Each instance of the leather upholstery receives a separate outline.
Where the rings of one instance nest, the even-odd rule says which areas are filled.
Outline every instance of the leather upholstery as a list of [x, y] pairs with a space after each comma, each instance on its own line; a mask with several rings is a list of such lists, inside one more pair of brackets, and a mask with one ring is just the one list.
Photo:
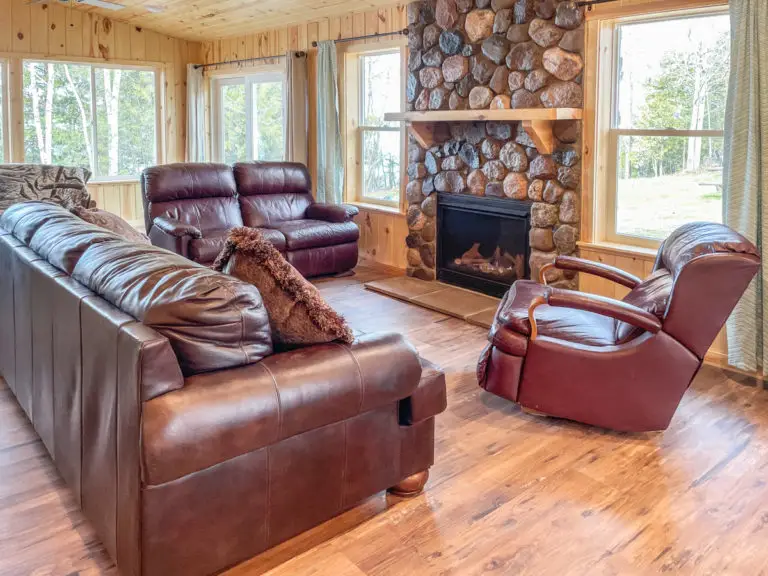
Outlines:
[[[203, 576], [220, 572], [334, 516], [415, 473], [428, 469], [434, 461], [434, 416], [444, 409], [445, 378], [435, 366], [425, 365], [424, 372], [412, 347], [398, 335], [366, 335], [350, 346], [331, 344], [272, 355], [249, 365], [183, 376], [181, 348], [197, 347], [191, 363], [235, 355], [235, 335], [254, 331], [254, 323], [231, 321], [229, 305], [255, 299], [251, 288], [160, 249], [107, 236], [54, 206], [36, 203], [13, 206], [0, 221], [0, 372], [40, 436], [68, 487], [124, 576]], [[176, 332], [176, 344], [160, 330]], [[212, 347], [203, 350], [206, 336]]]
[[155, 167], [146, 171], [142, 178], [147, 230], [153, 244], [175, 252], [196, 262], [208, 265], [218, 256], [230, 229], [243, 226], [260, 228], [265, 235], [303, 275], [309, 277], [343, 272], [352, 269], [357, 263], [357, 245], [359, 230], [352, 220], [359, 212], [355, 207], [316, 204], [313, 199], [309, 173], [305, 166], [295, 163], [236, 163], [232, 168], [217, 164], [179, 164]]
[[355, 222], [332, 223], [306, 219], [279, 223], [274, 227], [285, 236], [287, 249], [292, 251], [310, 248], [322, 247], [355, 242], [359, 239], [359, 230]]
[[[706, 352], [761, 265], [756, 248], [744, 238], [721, 224], [695, 223], [679, 228], [661, 245], [653, 274], [643, 282], [599, 264], [595, 268], [578, 259], [559, 257], [555, 266], [595, 274], [633, 288], [623, 301], [551, 288], [527, 280], [516, 281], [501, 303], [489, 334], [490, 345], [483, 353], [478, 364], [478, 382], [486, 390], [543, 413], [618, 430], [645, 431], [666, 429]], [[532, 341], [528, 310], [537, 296], [547, 302], [534, 310], [539, 336]]]

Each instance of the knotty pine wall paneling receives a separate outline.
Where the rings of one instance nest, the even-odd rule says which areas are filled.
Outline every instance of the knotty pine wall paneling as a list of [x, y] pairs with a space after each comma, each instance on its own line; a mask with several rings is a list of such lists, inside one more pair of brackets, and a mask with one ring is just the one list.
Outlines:
[[[202, 43], [203, 58], [205, 63], [228, 61], [247, 58], [277, 56], [285, 54], [289, 50], [299, 50], [308, 52], [309, 116], [308, 120], [309, 148], [309, 168], [313, 182], [316, 182], [316, 163], [317, 157], [316, 136], [316, 49], [312, 48], [312, 42], [353, 37], [401, 30], [407, 26], [406, 4], [398, 4], [390, 7], [350, 13], [341, 16], [311, 20], [297, 25], [268, 30], [255, 30], [249, 35], [222, 39]], [[406, 253], [405, 238], [408, 232], [404, 214], [362, 207], [357, 220], [361, 230], [360, 249], [361, 257], [383, 264], [389, 267], [404, 270], [406, 266]], [[393, 37], [385, 37], [381, 39], [370, 39], [349, 44], [374, 44], [391, 41]], [[228, 72], [238, 70], [237, 66], [219, 67], [219, 71]], [[339, 66], [344, 62], [340, 55]]]
[[[200, 43], [178, 39], [104, 16], [69, 8], [56, 2], [36, 4], [29, 4], [22, 0], [0, 0], [0, 58], [8, 67], [10, 112], [9, 125], [13, 162], [23, 162], [23, 115], [21, 63], [23, 59], [55, 59], [99, 63], [154, 65], [162, 75], [162, 96], [158, 108], [164, 135], [160, 159], [165, 162], [185, 161], [186, 144], [186, 64], [202, 61], [202, 47]], [[94, 183], [88, 187], [100, 207], [105, 208], [132, 222], [143, 220], [139, 185], [137, 180], [111, 183]]]

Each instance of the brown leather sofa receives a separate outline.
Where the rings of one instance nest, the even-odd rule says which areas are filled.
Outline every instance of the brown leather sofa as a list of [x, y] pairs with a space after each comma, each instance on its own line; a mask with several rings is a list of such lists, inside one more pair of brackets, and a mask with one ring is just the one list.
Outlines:
[[0, 373], [25, 411], [60, 472], [123, 575], [186, 576], [215, 574], [334, 516], [375, 493], [393, 487], [402, 494], [420, 491], [434, 455], [434, 417], [445, 408], [445, 376], [426, 362], [423, 371], [414, 349], [397, 334], [365, 335], [349, 346], [331, 343], [274, 354], [268, 320], [258, 289], [153, 246], [132, 244], [107, 231], [81, 221], [56, 205], [35, 202], [13, 205], [0, 219], [0, 368]]
[[357, 265], [359, 230], [353, 219], [358, 213], [357, 208], [347, 205], [329, 205], [315, 203], [311, 190], [311, 180], [306, 167], [300, 163], [237, 163], [232, 167], [222, 164], [170, 164], [145, 169], [141, 178], [146, 230], [153, 244], [170, 250], [204, 265], [211, 265], [223, 247], [230, 229], [242, 226], [258, 228], [302, 275], [309, 277], [347, 272]]
[[545, 286], [547, 267], [543, 268], [541, 282], [517, 281], [501, 302], [489, 335], [490, 343], [480, 358], [478, 373], [479, 384], [488, 391], [517, 403], [527, 410], [621, 431], [649, 431], [666, 429], [685, 391], [702, 364], [705, 354], [761, 265], [756, 247], [731, 229], [719, 224], [695, 223], [678, 228], [660, 247], [653, 272], [645, 281], [614, 267], [573, 257], [559, 256], [553, 265], [557, 268], [596, 275], [632, 289], [622, 301]]

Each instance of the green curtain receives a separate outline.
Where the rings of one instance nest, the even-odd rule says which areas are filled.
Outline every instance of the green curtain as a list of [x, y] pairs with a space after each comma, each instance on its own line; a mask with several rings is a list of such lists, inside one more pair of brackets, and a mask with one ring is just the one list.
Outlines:
[[768, 0], [730, 0], [731, 32], [731, 65], [725, 129], [724, 212], [725, 222], [755, 243], [761, 252], [764, 263], [760, 272], [750, 286], [728, 322], [729, 363], [743, 370], [762, 371], [768, 356], [768, 339], [766, 333], [768, 319], [767, 280], [765, 263], [768, 256], [765, 243], [768, 238], [768, 208], [763, 199], [768, 192], [768, 77]]
[[339, 115], [337, 54], [334, 41], [323, 41], [318, 44], [317, 83], [317, 201], [339, 205], [343, 200], [343, 190], [344, 170]]

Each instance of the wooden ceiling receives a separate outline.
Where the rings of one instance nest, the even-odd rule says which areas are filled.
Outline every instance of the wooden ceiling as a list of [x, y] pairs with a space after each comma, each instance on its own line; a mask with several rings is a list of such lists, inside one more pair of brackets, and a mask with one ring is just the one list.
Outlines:
[[[358, 12], [395, 4], [395, 0], [192, 0], [113, 0], [125, 6], [123, 10], [113, 11], [75, 3], [78, 9], [96, 13], [183, 39], [202, 41], [249, 34], [254, 32], [278, 28], [352, 12]], [[155, 14], [149, 10], [160, 10]]]

